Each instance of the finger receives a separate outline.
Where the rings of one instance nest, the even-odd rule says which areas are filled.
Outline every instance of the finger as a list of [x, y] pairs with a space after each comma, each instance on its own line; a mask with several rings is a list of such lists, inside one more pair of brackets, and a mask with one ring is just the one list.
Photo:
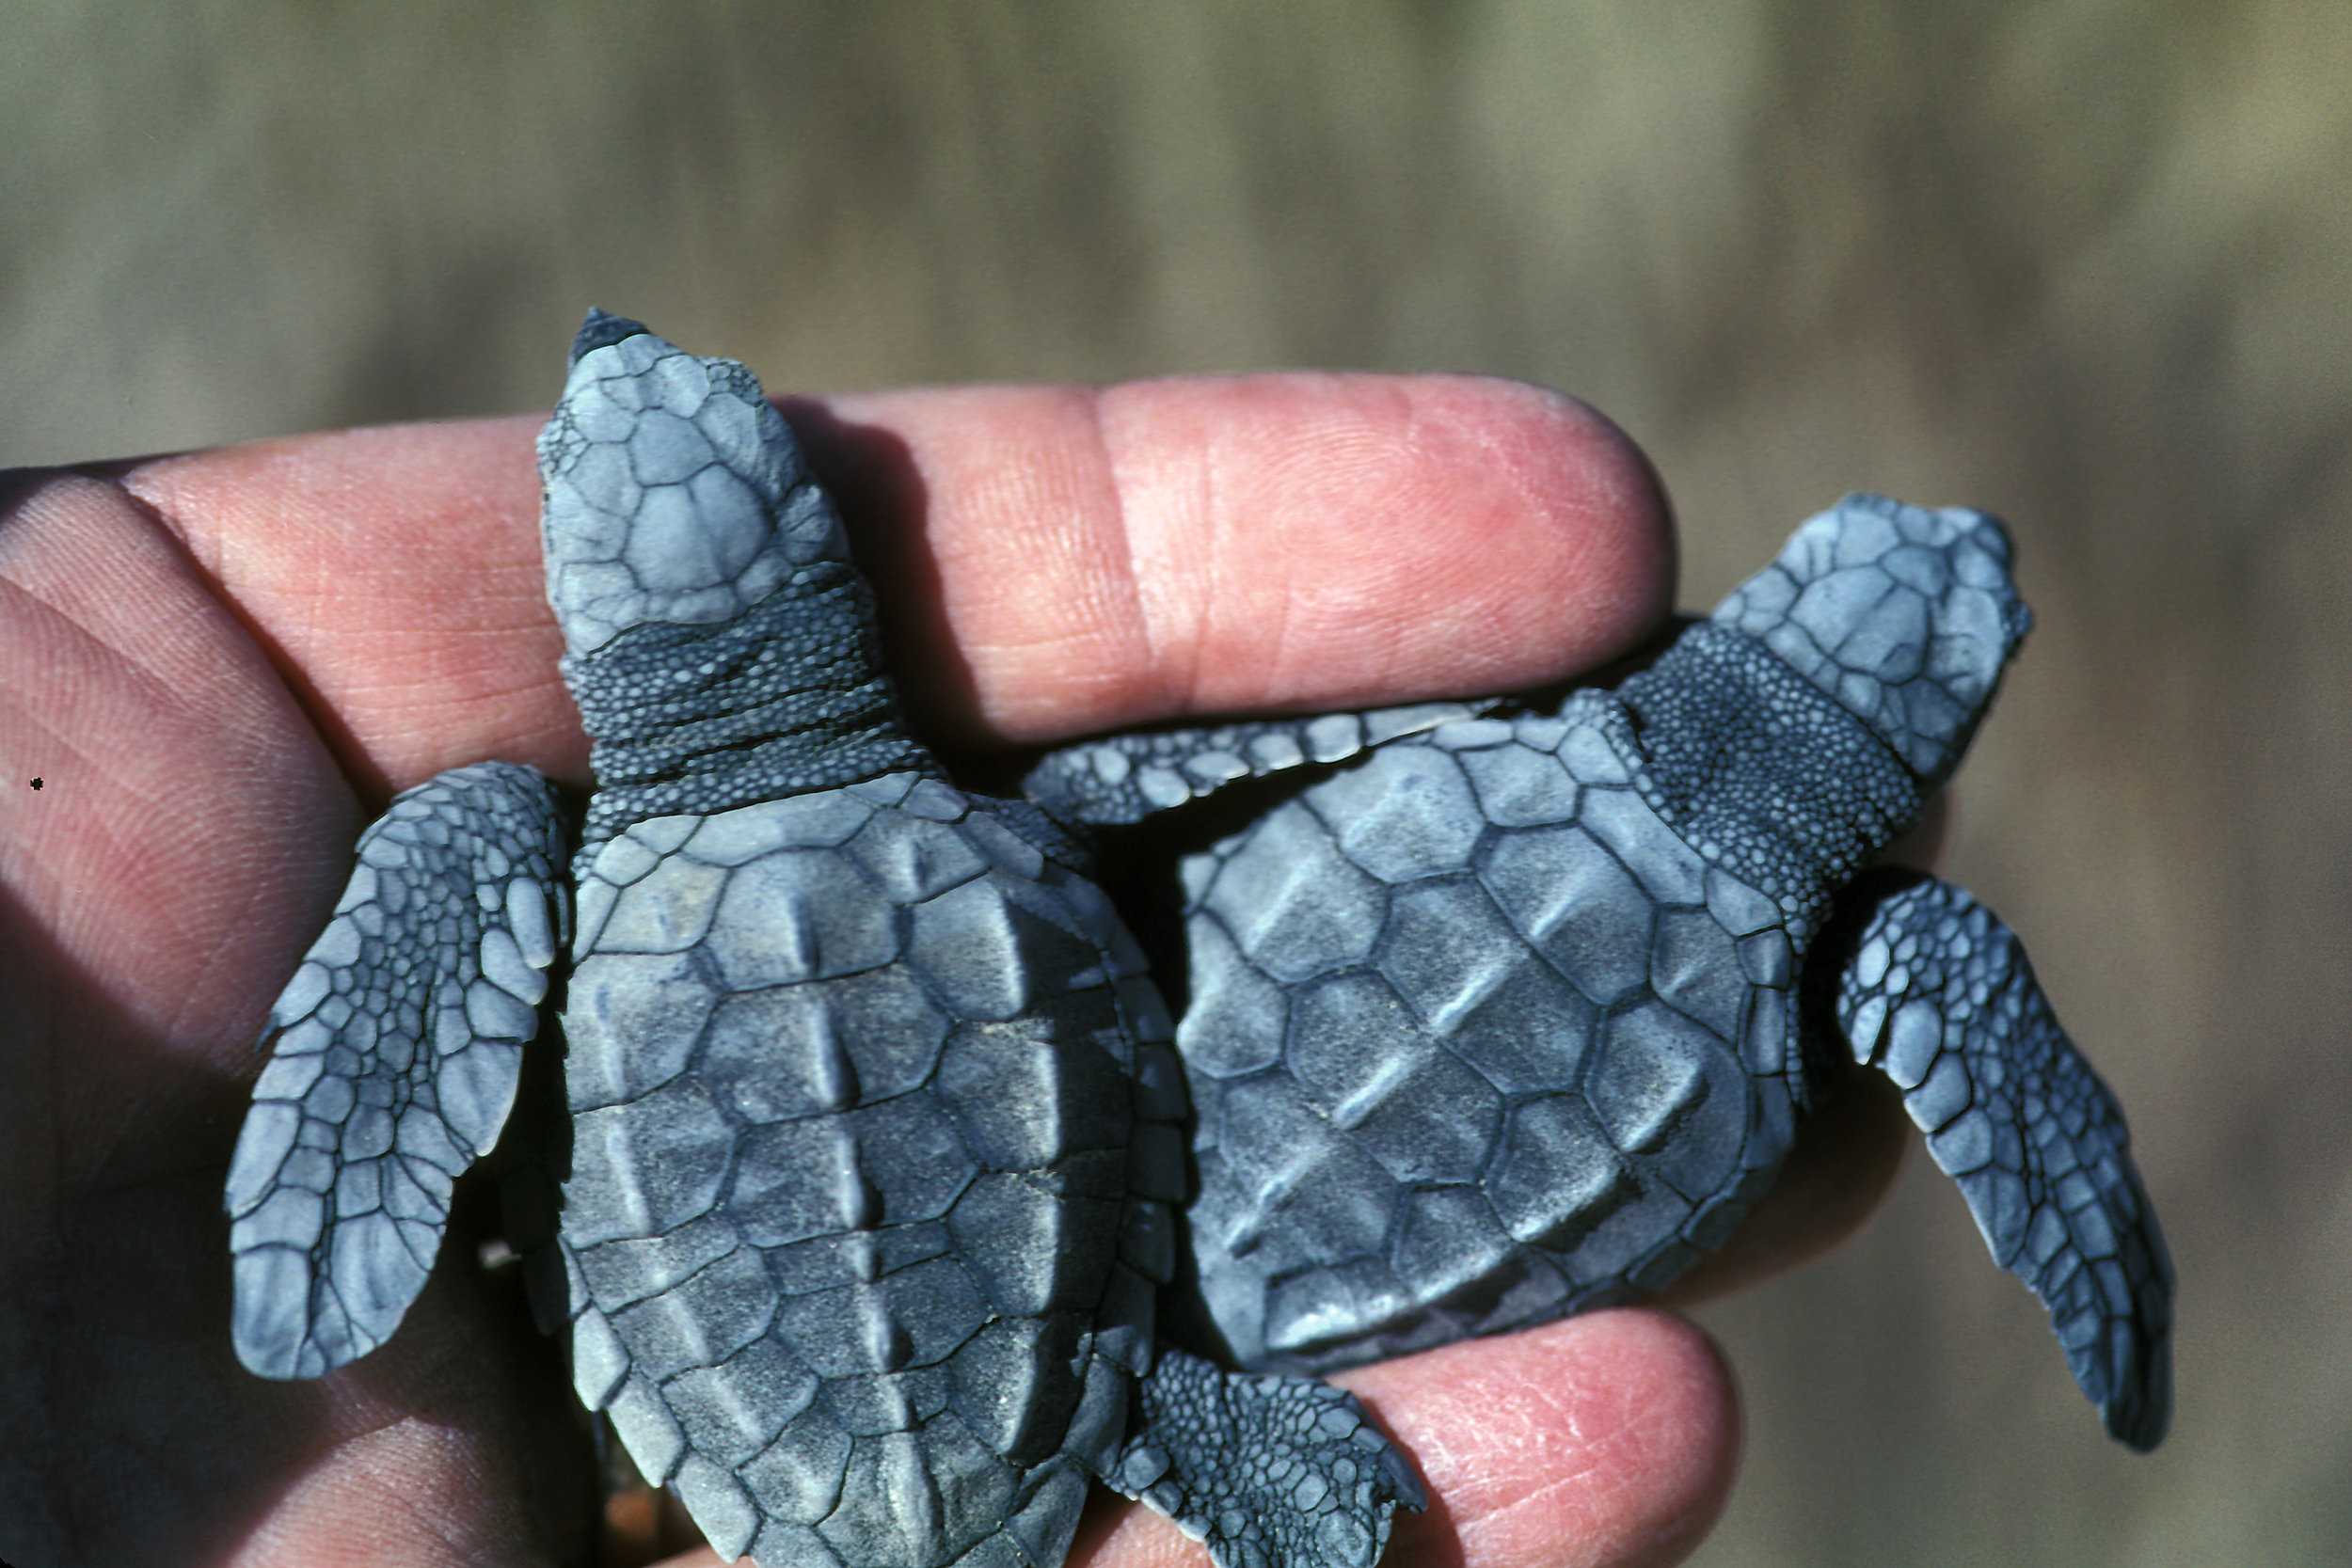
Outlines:
[[[930, 717], [954, 735], [1037, 739], [1185, 714], [1329, 707], [1528, 686], [1594, 663], [1631, 641], [1664, 610], [1673, 567], [1662, 499], [1636, 449], [1606, 420], [1574, 401], [1519, 384], [1477, 378], [1291, 374], [1145, 382], [1112, 387], [949, 389], [847, 400], [802, 423], [840, 475], [845, 501], [887, 524], [869, 561], [912, 670], [967, 670], [968, 687]], [[915, 536], [916, 506], [886, 500], [887, 452], [839, 435], [842, 424], [882, 430], [906, 450], [898, 479], [931, 498]]]
[[[1429, 1487], [1432, 1506], [1422, 1514], [1399, 1513], [1386, 1561], [1444, 1568], [1616, 1568], [1677, 1561], [1696, 1545], [1720, 1513], [1736, 1469], [1740, 1427], [1737, 1396], [1726, 1366], [1702, 1333], [1677, 1317], [1643, 1310], [1617, 1310], [1570, 1319], [1527, 1332], [1450, 1346], [1351, 1372], [1338, 1379], [1359, 1393], [1410, 1457]], [[1070, 1561], [1075, 1568], [1200, 1568], [1206, 1554], [1156, 1514], [1113, 1501], [1091, 1513]]]
[[535, 417], [324, 433], [158, 459], [129, 467], [118, 481], [188, 552], [218, 595], [270, 657], [370, 809], [448, 767], [493, 756], [532, 765], [579, 783], [587, 780], [587, 744], [556, 667], [563, 647], [547, 603], [536, 527]]
[[[1566, 673], [1626, 645], [1663, 610], [1673, 568], [1663, 498], [1631, 442], [1582, 404], [1516, 384], [1470, 378], [1278, 375], [1120, 386], [916, 391], [788, 405], [818, 469], [839, 491], [883, 600], [895, 663], [917, 719], [938, 741], [1037, 740], [1177, 714], [1261, 707], [1309, 708], [1523, 685]], [[541, 595], [530, 440], [538, 421], [527, 419], [319, 435], [139, 465], [122, 482], [177, 533], [325, 718], [349, 768], [399, 787], [453, 763], [497, 753], [584, 779], [584, 752], [553, 669], [558, 644]]]
[[1427, 1514], [1400, 1518], [1396, 1560], [1479, 1568], [1595, 1568], [1679, 1561], [1704, 1537], [1721, 1513], [1736, 1472], [1741, 1429], [1736, 1389], [1727, 1364], [1702, 1332], [1679, 1318], [1643, 1309], [1600, 1312], [1487, 1341], [1450, 1346], [1343, 1378], [1368, 1402], [1417, 1463], [1439, 1502]]

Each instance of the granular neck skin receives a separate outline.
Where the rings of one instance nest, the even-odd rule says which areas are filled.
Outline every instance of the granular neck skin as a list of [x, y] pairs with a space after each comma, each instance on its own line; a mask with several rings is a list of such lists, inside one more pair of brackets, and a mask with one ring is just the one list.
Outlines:
[[1870, 728], [1803, 677], [1761, 643], [1718, 624], [1695, 624], [1650, 669], [1629, 679], [1617, 691], [1647, 765], [1640, 784], [1651, 806], [1706, 858], [1783, 902], [1799, 925], [1812, 925], [1827, 889], [1840, 885], [1916, 821], [1925, 802], [1921, 781]]
[[598, 792], [590, 808], [585, 836], [592, 845], [632, 822], [659, 816], [709, 812], [842, 786], [896, 770], [937, 771], [927, 752], [905, 732], [892, 688], [883, 674], [868, 591], [847, 562], [818, 560], [740, 616], [705, 626], [654, 621], [632, 626], [585, 656], [567, 656], [563, 666], [591, 738]]

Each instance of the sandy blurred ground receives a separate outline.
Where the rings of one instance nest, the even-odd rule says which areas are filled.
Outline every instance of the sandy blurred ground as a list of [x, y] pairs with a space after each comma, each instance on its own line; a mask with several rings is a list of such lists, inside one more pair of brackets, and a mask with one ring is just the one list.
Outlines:
[[1986, 1264], [1955, 1193], [1915, 1159], [1889, 1212], [1835, 1259], [1704, 1315], [1743, 1369], [1752, 1418], [1746, 1474], [1704, 1564], [2352, 1562], [2351, 831], [2344, 824], [2352, 483], [2352, 9], [2282, 0], [1883, 5], [1724, 0], [1708, 6], [1451, 4], [829, 6], [34, 0], [0, 28], [0, 463], [115, 455], [337, 424], [544, 407], [566, 335], [591, 300], [754, 363], [774, 389], [1317, 366], [1486, 371], [1574, 390], [1612, 413], [1655, 454], [1685, 523], [1687, 603], [1708, 604], [1802, 516], [1850, 487], [1992, 508], [2014, 522], [2040, 628], [1966, 773], [1950, 870], [2022, 929], [2062, 1011], [2123, 1097], [2184, 1277], [2177, 1425], [2157, 1457], [2135, 1461], [2099, 1435], [2027, 1296]]

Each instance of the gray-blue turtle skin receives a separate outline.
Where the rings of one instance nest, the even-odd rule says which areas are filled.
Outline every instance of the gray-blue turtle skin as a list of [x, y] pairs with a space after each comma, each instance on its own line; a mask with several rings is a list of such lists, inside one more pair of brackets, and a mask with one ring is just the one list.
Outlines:
[[1174, 1271], [1175, 1207], [1186, 1194], [1184, 1076], [1143, 957], [1071, 841], [1031, 805], [962, 793], [902, 725], [840, 520], [747, 369], [686, 354], [630, 322], [593, 312], [575, 343], [568, 388], [540, 440], [547, 576], [598, 781], [564, 879], [575, 823], [546, 779], [512, 763], [474, 764], [404, 794], [363, 837], [346, 895], [271, 1014], [264, 1069], [228, 1180], [239, 1356], [264, 1377], [318, 1376], [389, 1338], [435, 1262], [454, 1181], [501, 1137], [552, 970], [566, 974], [561, 1022], [569, 1155], [508, 1183], [509, 1242], [529, 1256], [542, 1322], [564, 1334], [581, 1401], [604, 1413], [645, 1477], [675, 1489], [721, 1556], [780, 1568], [1051, 1568], [1064, 1560], [1090, 1475], [1168, 1513], [1228, 1568], [1370, 1568], [1398, 1502], [1421, 1507], [1419, 1482], [1352, 1398], [1312, 1378], [1236, 1375], [1154, 1342], [1156, 1295]]
[[1827, 1063], [1844, 1053], [1894, 1078], [1938, 1165], [1957, 1180], [1995, 1259], [2041, 1293], [2076, 1380], [2120, 1441], [2147, 1450], [2168, 1426], [2172, 1272], [2113, 1097], [2060, 1030], [2014, 936], [1956, 887], [1870, 864], [1957, 766], [2030, 618], [2010, 580], [2010, 542], [1993, 517], [1856, 495], [1801, 527], [1776, 561], [1615, 689], [1110, 737], [1051, 754], [1027, 782], [1046, 808], [1095, 824], [1131, 822], [1240, 780], [1290, 775], [1295, 785], [1180, 868], [1188, 997], [1177, 1034], [1197, 1116], [1198, 1193], [1187, 1213], [1200, 1300], [1224, 1353], [1243, 1367], [1320, 1371], [1647, 1295], [1723, 1242], [1774, 1179]]

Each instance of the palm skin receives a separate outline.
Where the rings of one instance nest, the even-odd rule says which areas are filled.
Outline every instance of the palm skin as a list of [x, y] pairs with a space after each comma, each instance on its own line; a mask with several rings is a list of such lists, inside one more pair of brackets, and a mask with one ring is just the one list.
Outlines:
[[[14, 1563], [549, 1563], [591, 1560], [596, 1482], [584, 1428], [553, 1350], [532, 1334], [511, 1276], [481, 1272], [464, 1208], [438, 1271], [391, 1344], [311, 1385], [254, 1379], [230, 1353], [223, 1176], [252, 1077], [261, 1020], [341, 890], [355, 835], [395, 792], [461, 762], [503, 756], [586, 786], [586, 746], [560, 677], [538, 559], [531, 418], [313, 436], [74, 473], [19, 475], [0, 492], [0, 1558]], [[1592, 665], [1639, 639], [1668, 602], [1673, 555], [1662, 498], [1630, 443], [1581, 405], [1517, 385], [1455, 378], [1276, 377], [914, 393], [786, 405], [855, 532], [914, 721], [957, 759], [1181, 714], [1342, 707], [1536, 683]], [[1739, 1414], [1727, 1370], [1698, 1331], [1664, 1312], [1620, 1310], [1365, 1369], [1347, 1377], [1419, 1464], [1436, 1499], [1429, 1514], [1401, 1517], [1391, 1560], [1481, 1567], [1676, 1561], [1719, 1511], [1736, 1462]], [[1857, 1224], [1890, 1176], [1901, 1134], [1887, 1097], [1851, 1093], [1814, 1123], [1784, 1185], [1680, 1300], [1786, 1265]], [[1104, 1496], [1072, 1560], [1103, 1568], [1205, 1560], [1161, 1520]]]

